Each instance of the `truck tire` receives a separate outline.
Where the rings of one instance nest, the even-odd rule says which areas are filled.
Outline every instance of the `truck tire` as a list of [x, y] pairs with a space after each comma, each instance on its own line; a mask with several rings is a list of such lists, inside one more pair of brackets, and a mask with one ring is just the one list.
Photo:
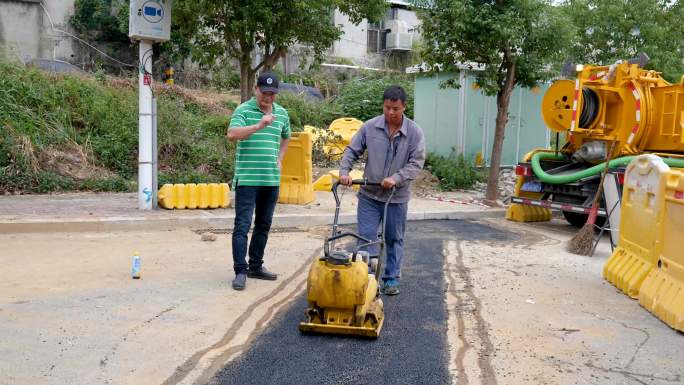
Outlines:
[[[575, 227], [580, 228], [585, 224], [588, 219], [588, 214], [584, 214], [567, 211], [562, 211], [563, 215], [568, 223]], [[596, 219], [596, 225], [601, 227], [605, 224], [606, 218], [599, 216]]]

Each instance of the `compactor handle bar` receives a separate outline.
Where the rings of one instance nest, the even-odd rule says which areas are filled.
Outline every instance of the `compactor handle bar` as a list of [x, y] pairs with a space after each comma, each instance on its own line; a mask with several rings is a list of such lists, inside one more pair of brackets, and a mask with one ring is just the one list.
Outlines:
[[[344, 233], [338, 234], [337, 231], [340, 207], [340, 199], [337, 192], [340, 182], [336, 181], [331, 188], [335, 199], [336, 205], [331, 237], [327, 238], [324, 244], [324, 251], [326, 256], [328, 256], [331, 248], [330, 245], [334, 245], [334, 240], [341, 238], [350, 236], [358, 239], [365, 243], [357, 247], [369, 246], [380, 242], [380, 254], [382, 254], [385, 246], [385, 225], [389, 204], [396, 191], [396, 186], [392, 188], [385, 204], [381, 225], [380, 241], [370, 241], [356, 234], [350, 233]], [[381, 182], [370, 182], [365, 179], [352, 179], [352, 185], [381, 186]], [[376, 281], [380, 275], [380, 270], [382, 265], [380, 260], [378, 260], [378, 265], [375, 274]], [[353, 260], [355, 261], [357, 252], [354, 252]]]
[[[382, 186], [380, 182], [369, 182], [368, 180], [364, 179], [355, 179], [353, 180], [352, 181], [352, 185], [378, 186]], [[335, 198], [336, 206], [339, 207], [340, 201], [337, 191], [338, 187], [341, 184], [338, 179], [334, 184], [333, 183], [332, 190]]]

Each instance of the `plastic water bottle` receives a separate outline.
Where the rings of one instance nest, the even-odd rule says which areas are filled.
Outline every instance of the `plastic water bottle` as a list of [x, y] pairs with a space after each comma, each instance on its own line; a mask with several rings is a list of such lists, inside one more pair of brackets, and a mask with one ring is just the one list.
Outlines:
[[132, 260], [132, 268], [131, 275], [133, 279], [140, 279], [141, 277], [141, 259], [139, 255], [139, 252], [135, 251], [133, 255]]

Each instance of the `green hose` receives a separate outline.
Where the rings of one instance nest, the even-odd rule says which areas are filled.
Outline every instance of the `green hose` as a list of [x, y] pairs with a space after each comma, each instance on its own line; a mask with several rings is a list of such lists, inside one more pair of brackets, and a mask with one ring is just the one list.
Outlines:
[[[564, 155], [546, 152], [537, 152], [532, 157], [532, 168], [536, 177], [543, 182], [551, 184], [564, 184], [574, 182], [587, 177], [600, 174], [605, 168], [605, 162], [572, 174], [558, 175], [552, 175], [545, 172], [540, 165], [540, 160], [564, 160]], [[614, 159], [609, 162], [609, 167], [613, 167], [626, 166], [635, 156], [627, 156]], [[676, 168], [684, 168], [684, 159], [668, 158], [661, 158], [667, 165]]]

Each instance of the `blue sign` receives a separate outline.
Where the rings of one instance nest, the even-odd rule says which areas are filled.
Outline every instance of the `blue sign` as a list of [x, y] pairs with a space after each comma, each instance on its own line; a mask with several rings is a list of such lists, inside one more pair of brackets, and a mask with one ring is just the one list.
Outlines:
[[143, 16], [148, 22], [153, 23], [157, 23], [161, 22], [164, 16], [164, 10], [161, 4], [156, 1], [148, 1], [143, 4]]

